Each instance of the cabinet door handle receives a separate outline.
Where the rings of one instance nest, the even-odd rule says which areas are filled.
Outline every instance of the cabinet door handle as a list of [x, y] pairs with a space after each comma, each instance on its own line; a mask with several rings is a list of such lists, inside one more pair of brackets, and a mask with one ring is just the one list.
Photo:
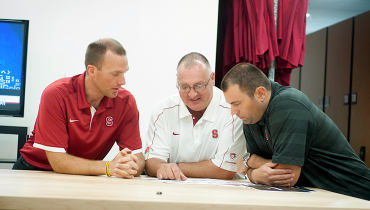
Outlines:
[[361, 146], [360, 149], [360, 159], [363, 161], [365, 161], [365, 146]]

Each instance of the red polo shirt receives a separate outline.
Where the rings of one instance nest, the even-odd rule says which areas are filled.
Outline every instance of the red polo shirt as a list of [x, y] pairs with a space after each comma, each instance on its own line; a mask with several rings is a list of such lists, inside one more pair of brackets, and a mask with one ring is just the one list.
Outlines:
[[102, 160], [110, 150], [113, 145], [116, 141], [120, 149], [128, 148], [136, 153], [141, 152], [142, 146], [139, 129], [139, 114], [135, 100], [131, 93], [123, 88], [120, 89], [117, 98], [112, 98], [104, 97], [92, 118], [91, 105], [86, 98], [84, 82], [85, 74], [80, 74], [73, 77], [63, 78], [56, 81], [49, 85], [44, 91], [42, 95], [37, 118], [32, 134], [20, 152], [24, 159], [32, 165], [41, 169], [52, 170], [44, 151], [63, 152], [79, 157], [92, 160]]

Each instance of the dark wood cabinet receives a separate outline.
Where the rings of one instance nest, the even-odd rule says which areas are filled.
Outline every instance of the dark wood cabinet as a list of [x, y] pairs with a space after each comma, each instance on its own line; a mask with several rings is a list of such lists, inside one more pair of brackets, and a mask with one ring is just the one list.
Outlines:
[[[292, 74], [291, 81], [293, 87], [298, 88], [308, 96], [312, 102], [321, 108], [337, 125], [348, 140], [354, 150], [364, 161], [370, 167], [370, 80], [370, 12], [366, 12], [353, 18], [351, 18], [306, 36], [306, 51], [304, 65], [299, 73]], [[351, 95], [356, 94], [355, 100], [351, 104]], [[349, 103], [345, 104], [345, 96], [347, 97]], [[319, 102], [321, 98], [321, 105]]]

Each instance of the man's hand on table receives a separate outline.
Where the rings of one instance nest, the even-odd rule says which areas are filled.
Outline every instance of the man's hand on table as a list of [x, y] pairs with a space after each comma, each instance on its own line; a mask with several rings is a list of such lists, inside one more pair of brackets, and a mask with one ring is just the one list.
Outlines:
[[170, 163], [164, 165], [160, 168], [157, 171], [157, 178], [161, 180], [162, 179], [180, 180], [184, 180], [183, 181], [187, 180], [187, 178], [182, 172], [176, 163]]

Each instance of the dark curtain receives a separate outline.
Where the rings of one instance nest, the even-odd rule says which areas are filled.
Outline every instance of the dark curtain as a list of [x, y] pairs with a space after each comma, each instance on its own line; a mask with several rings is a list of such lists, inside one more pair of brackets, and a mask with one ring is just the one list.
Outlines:
[[216, 55], [215, 76], [215, 86], [219, 88], [223, 77], [222, 71], [223, 67], [223, 57], [224, 45], [226, 26], [227, 19], [226, 10], [226, 4], [227, 0], [219, 0], [218, 23], [217, 34]]

